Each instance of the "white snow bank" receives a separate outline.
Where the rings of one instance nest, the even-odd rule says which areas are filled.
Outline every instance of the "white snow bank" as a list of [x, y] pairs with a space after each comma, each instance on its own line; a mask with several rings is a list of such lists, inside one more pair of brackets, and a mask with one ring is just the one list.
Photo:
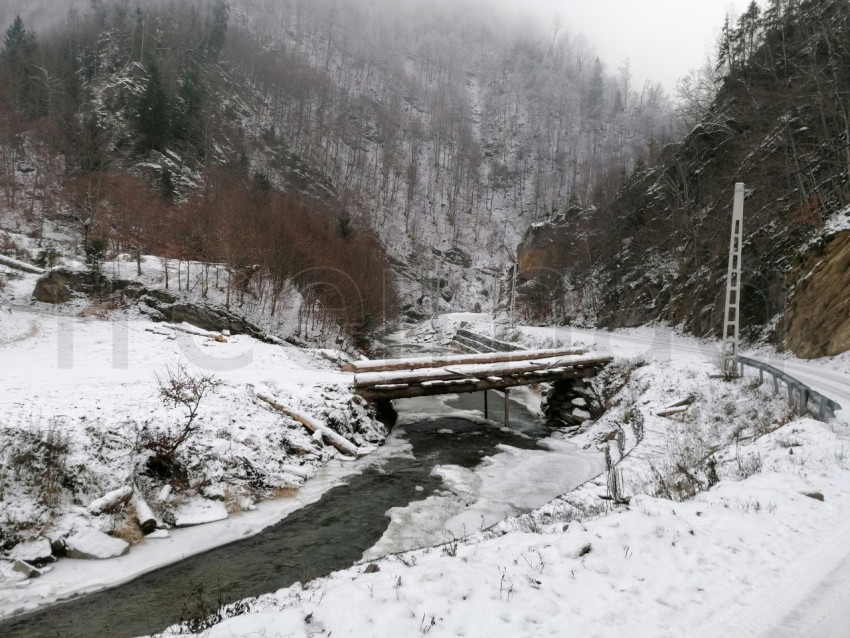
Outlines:
[[184, 527], [198, 525], [223, 520], [228, 517], [228, 512], [223, 502], [197, 498], [195, 498], [177, 507], [174, 513], [175, 525], [178, 527]]

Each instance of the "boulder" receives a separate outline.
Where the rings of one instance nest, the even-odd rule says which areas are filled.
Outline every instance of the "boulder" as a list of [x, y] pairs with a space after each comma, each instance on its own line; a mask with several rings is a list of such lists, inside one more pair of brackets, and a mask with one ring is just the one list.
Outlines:
[[129, 550], [129, 544], [125, 541], [90, 528], [83, 528], [78, 530], [64, 540], [67, 556], [71, 558], [88, 559], [108, 559], [126, 554]]
[[813, 358], [837, 355], [850, 349], [850, 296], [846, 293], [850, 285], [850, 231], [845, 231], [834, 236], [823, 246], [811, 251], [797, 273], [797, 285], [792, 295], [785, 333], [786, 345], [800, 358]]
[[445, 250], [441, 250], [435, 247], [432, 247], [432, 253], [437, 257], [444, 261], [444, 262], [465, 268], [470, 268], [472, 265], [472, 258], [462, 250], [456, 247], [451, 247]]
[[9, 558], [20, 561], [24, 561], [37, 565], [52, 561], [54, 558], [50, 540], [46, 538], [39, 538], [38, 540], [17, 544], [9, 553]]
[[141, 303], [149, 309], [147, 313], [153, 321], [163, 321], [173, 323], [187, 323], [203, 330], [221, 333], [227, 332], [232, 335], [246, 334], [260, 340], [268, 341], [269, 337], [257, 326], [223, 308], [211, 304], [168, 301], [172, 297], [154, 293], [154, 291], [148, 291], [138, 299]]
[[14, 560], [12, 566], [12, 570], [22, 574], [28, 578], [35, 578], [42, 575], [42, 571], [25, 561], [21, 560]]
[[131, 281], [115, 279], [110, 279], [95, 271], [75, 270], [64, 267], [57, 267], [46, 272], [37, 280], [33, 295], [36, 300], [46, 303], [58, 304], [68, 302], [75, 293], [90, 295], [107, 295], [117, 291], [129, 288], [139, 288], [140, 284]]

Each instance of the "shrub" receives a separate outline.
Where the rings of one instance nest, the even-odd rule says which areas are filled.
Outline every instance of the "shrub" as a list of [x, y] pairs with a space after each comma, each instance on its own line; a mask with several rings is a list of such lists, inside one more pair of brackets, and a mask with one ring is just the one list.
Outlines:
[[185, 409], [185, 420], [177, 430], [169, 429], [158, 432], [146, 429], [140, 434], [139, 448], [150, 453], [146, 462], [146, 469], [149, 474], [165, 479], [185, 479], [185, 472], [178, 458], [180, 448], [192, 435], [197, 429], [194, 424], [204, 397], [216, 390], [221, 382], [212, 375], [197, 375], [190, 372], [185, 363], [180, 362], [174, 367], [167, 367], [162, 375], [157, 375], [160, 398], [166, 406]]

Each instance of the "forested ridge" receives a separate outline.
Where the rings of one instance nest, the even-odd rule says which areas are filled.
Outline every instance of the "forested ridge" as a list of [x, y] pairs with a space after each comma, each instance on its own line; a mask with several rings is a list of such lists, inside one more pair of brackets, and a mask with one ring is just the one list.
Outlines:
[[341, 2], [326, 0], [146, 1], [97, 0], [45, 15], [38, 3], [18, 7], [44, 30], [12, 17], [3, 46], [1, 181], [5, 207], [21, 212], [21, 224], [63, 223], [80, 235], [80, 250], [145, 253], [251, 268], [270, 295], [294, 282], [300, 289], [325, 290], [325, 307], [346, 307], [342, 323], [369, 332], [400, 308], [408, 317], [422, 316], [441, 308], [493, 304], [494, 277], [514, 258], [516, 243], [529, 224], [558, 215], [573, 200], [587, 201], [599, 177], [622, 174], [655, 156], [674, 131], [670, 102], [659, 84], [634, 85], [627, 63], [608, 73], [591, 45], [556, 19], [551, 25], [511, 24], [481, 3]]
[[719, 335], [729, 240], [729, 222], [734, 182], [746, 183], [742, 318], [750, 340], [767, 339], [808, 356], [837, 353], [849, 348], [847, 323], [845, 254], [839, 250], [850, 202], [850, 5], [844, 0], [772, 0], [762, 9], [754, 2], [736, 21], [728, 21], [722, 31], [713, 68], [691, 85], [708, 82], [716, 90], [693, 93], [692, 112], [702, 113], [687, 136], [662, 150], [658, 162], [638, 166], [623, 183], [599, 184], [588, 206], [576, 205], [550, 225], [529, 230], [520, 252], [521, 311], [535, 320], [598, 322], [610, 326], [640, 325], [658, 319], [682, 326], [701, 336]]

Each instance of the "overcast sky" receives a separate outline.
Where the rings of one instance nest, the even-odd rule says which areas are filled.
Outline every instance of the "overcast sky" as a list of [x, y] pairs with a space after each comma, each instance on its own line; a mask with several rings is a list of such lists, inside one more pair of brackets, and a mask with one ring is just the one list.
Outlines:
[[711, 52], [727, 11], [733, 10], [736, 16], [745, 9], [751, 0], [501, 0], [519, 11], [533, 10], [550, 23], [555, 13], [563, 16], [565, 28], [574, 33], [582, 33], [599, 51], [608, 71], [615, 72], [625, 58], [629, 58], [635, 86], [640, 87], [646, 79], [660, 82], [671, 92], [677, 78], [684, 76], [690, 69], [701, 66], [707, 53]]

